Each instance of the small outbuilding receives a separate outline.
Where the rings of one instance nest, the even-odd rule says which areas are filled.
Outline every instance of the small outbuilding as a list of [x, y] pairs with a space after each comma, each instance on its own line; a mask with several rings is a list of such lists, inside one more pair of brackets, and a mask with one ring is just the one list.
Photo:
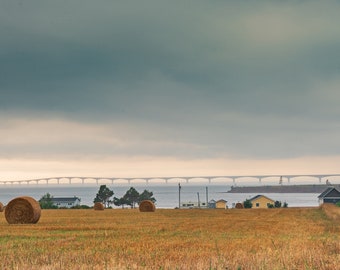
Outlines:
[[208, 208], [212, 208], [210, 209], [216, 208], [216, 201], [213, 199], [209, 201], [208, 204]]
[[275, 201], [263, 195], [258, 195], [250, 199], [251, 203], [253, 204], [252, 207], [253, 208], [268, 208], [270, 204], [271, 205], [274, 205], [275, 203]]
[[223, 199], [219, 199], [221, 200], [216, 201], [216, 208], [219, 209], [226, 209], [227, 207], [227, 201]]
[[214, 200], [210, 200], [208, 203], [208, 208], [216, 208], [216, 201]]
[[75, 196], [73, 197], [54, 197], [51, 199], [54, 205], [55, 205], [59, 208], [69, 208], [77, 206], [81, 205], [80, 204], [81, 199]]
[[339, 202], [340, 202], [340, 192], [337, 188], [333, 187], [329, 187], [318, 196], [319, 202], [320, 205], [324, 203], [331, 203], [335, 204]]

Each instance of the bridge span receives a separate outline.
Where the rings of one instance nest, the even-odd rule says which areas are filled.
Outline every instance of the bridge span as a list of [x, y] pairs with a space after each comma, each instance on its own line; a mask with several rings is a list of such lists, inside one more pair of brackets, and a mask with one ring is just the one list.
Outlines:
[[175, 183], [184, 181], [188, 183], [196, 181], [204, 181], [205, 183], [224, 182], [231, 182], [235, 185], [243, 180], [252, 180], [261, 183], [267, 179], [271, 179], [279, 184], [283, 184], [283, 182], [290, 183], [292, 179], [305, 178], [310, 178], [315, 179], [316, 182], [322, 183], [322, 181], [328, 181], [329, 178], [340, 177], [340, 174], [294, 174], [290, 175], [238, 175], [216, 176], [188, 176], [180, 177], [182, 176], [164, 177], [86, 177], [82, 176], [52, 177], [32, 179], [22, 180], [0, 180], [0, 185], [28, 184], [26, 185], [35, 184], [55, 184], [59, 185], [64, 184], [105, 184], [109, 183], [113, 184], [118, 183], [128, 183], [129, 185], [134, 182], [145, 182], [146, 184], [153, 183]]

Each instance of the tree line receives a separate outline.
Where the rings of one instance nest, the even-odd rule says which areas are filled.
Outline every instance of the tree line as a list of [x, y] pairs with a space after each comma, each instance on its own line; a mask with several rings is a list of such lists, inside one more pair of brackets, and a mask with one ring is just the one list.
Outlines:
[[123, 196], [119, 198], [117, 197], [112, 197], [115, 193], [111, 190], [105, 185], [101, 185], [97, 194], [93, 201], [94, 203], [99, 202], [103, 203], [108, 209], [113, 203], [116, 206], [124, 208], [125, 206], [129, 206], [134, 209], [137, 203], [138, 205], [141, 201], [146, 200], [151, 200], [152, 202], [156, 202], [156, 200], [153, 196], [153, 192], [146, 190], [145, 190], [141, 193], [138, 192], [134, 187], [130, 187]]
[[[105, 185], [101, 185], [93, 201], [94, 203], [99, 202], [104, 204], [106, 208], [110, 208], [113, 205], [124, 208], [125, 206], [135, 208], [137, 204], [144, 200], [151, 200], [152, 202], [156, 202], [156, 200], [153, 196], [153, 192], [145, 190], [140, 194], [134, 187], [130, 187], [123, 196], [119, 198], [114, 196], [113, 198], [114, 192]], [[53, 203], [53, 196], [49, 193], [44, 194], [39, 201], [40, 207], [43, 209], [58, 209], [58, 206]], [[85, 205], [73, 207], [71, 208], [91, 208]]]

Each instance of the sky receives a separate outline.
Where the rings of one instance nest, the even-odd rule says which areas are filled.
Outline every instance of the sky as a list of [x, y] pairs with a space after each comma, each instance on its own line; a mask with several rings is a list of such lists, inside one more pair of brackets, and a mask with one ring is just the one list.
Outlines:
[[340, 153], [340, 16], [340, 1], [105, 1], [75, 0], [71, 1], [31, 0], [3, 0], [0, 6], [0, 180], [24, 179], [54, 176], [85, 176], [130, 177], [229, 175], [308, 174], [339, 173]]

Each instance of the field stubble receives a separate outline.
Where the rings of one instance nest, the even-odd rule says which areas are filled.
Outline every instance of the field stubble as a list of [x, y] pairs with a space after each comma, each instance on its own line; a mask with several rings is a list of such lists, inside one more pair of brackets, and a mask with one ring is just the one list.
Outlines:
[[0, 214], [0, 232], [1, 256], [0, 269], [333, 269], [340, 269], [340, 227], [339, 222], [340, 208], [328, 207], [318, 208], [252, 209], [207, 210], [195, 209], [186, 210], [160, 209], [152, 213], [129, 209], [107, 209], [103, 211], [83, 210], [43, 210], [38, 224], [30, 225], [8, 225], [3, 214]]

